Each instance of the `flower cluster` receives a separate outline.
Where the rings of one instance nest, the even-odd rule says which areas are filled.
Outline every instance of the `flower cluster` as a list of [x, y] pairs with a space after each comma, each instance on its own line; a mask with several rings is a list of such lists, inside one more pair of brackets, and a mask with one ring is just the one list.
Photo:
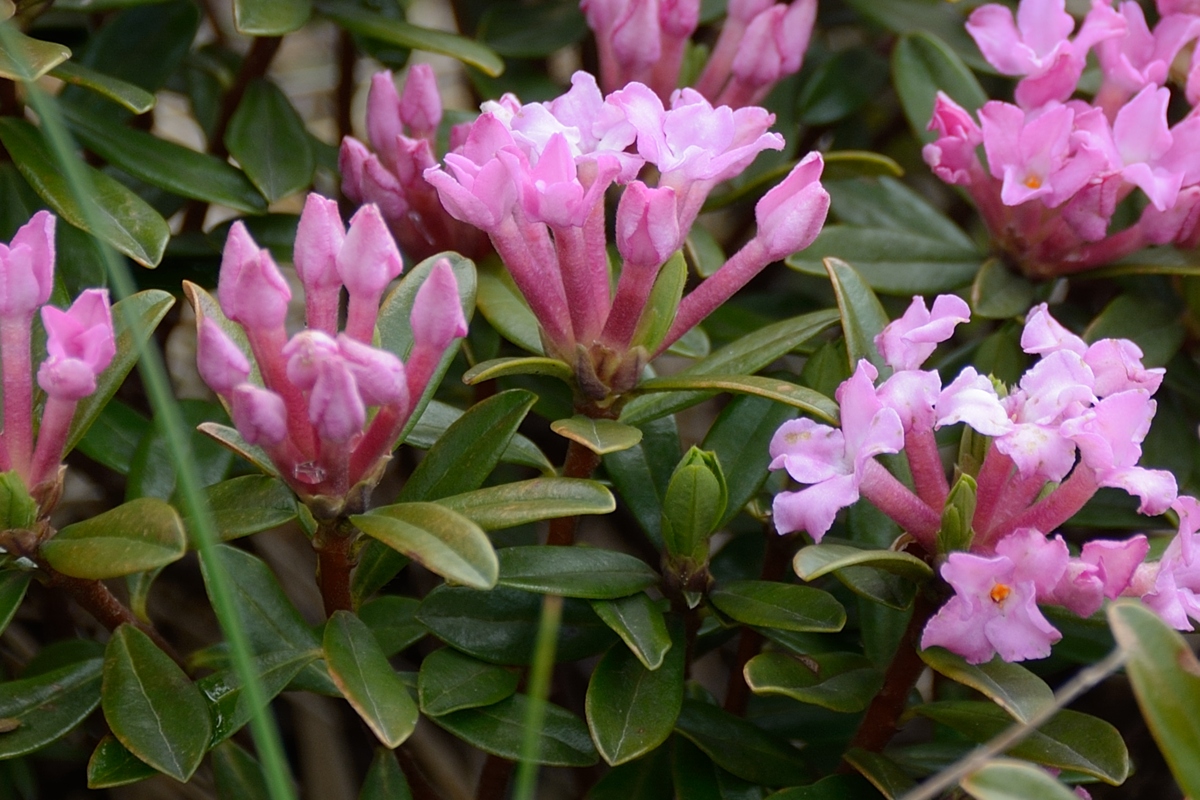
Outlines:
[[[442, 207], [434, 190], [422, 177], [425, 170], [436, 165], [435, 148], [443, 110], [434, 72], [428, 64], [414, 64], [409, 69], [402, 94], [397, 91], [391, 72], [385, 71], [373, 75], [368, 96], [366, 116], [368, 139], [372, 149], [352, 137], [343, 139], [339, 159], [343, 192], [355, 205], [376, 204], [405, 256], [418, 261], [440, 252], [454, 250], [476, 260], [490, 252], [487, 241], [480, 231], [449, 216]], [[451, 150], [460, 148], [467, 128], [455, 125], [450, 134]]]
[[[0, 357], [2, 361], [4, 429], [0, 436], [0, 471], [15, 471], [36, 498], [42, 494], [41, 487], [53, 497], [63, 453], [78, 401], [96, 392], [98, 376], [108, 367], [117, 351], [107, 290], [85, 289], [66, 311], [47, 305], [53, 289], [55, 263], [55, 216], [41, 210], [19, 229], [9, 245], [0, 244]], [[36, 370], [37, 384], [46, 395], [35, 444], [31, 344], [34, 315], [39, 309], [46, 335], [48, 356]]]
[[[218, 297], [222, 312], [245, 333], [254, 364], [231, 335], [236, 329], [207, 315], [200, 324], [197, 359], [201, 376], [229, 407], [236, 429], [249, 444], [262, 446], [289, 485], [304, 499], [327, 498], [315, 507], [333, 517], [348, 504], [359, 506], [375, 483], [418, 399], [422, 396], [446, 348], [467, 332], [454, 273], [447, 259], [438, 262], [416, 294], [411, 313], [413, 349], [404, 363], [394, 354], [372, 346], [380, 302], [386, 287], [403, 270], [400, 256], [377, 207], [366, 205], [353, 216], [347, 233], [334, 201], [310, 194], [299, 223], [294, 252], [295, 267], [305, 291], [308, 328], [289, 338], [284, 327], [291, 291], [267, 249], [259, 249], [240, 221], [230, 229], [219, 274]], [[349, 298], [345, 331], [338, 333], [339, 295], [344, 286]]]
[[[736, 108], [761, 103], [777, 82], [800, 69], [813, 30], [817, 8], [817, 0], [794, 0], [790, 4], [764, 0], [729, 0], [727, 17], [713, 50], [694, 88], [711, 102]], [[580, 0], [589, 25], [595, 34], [600, 65], [601, 84], [606, 91], [614, 91], [635, 80], [649, 86], [665, 101], [677, 87], [687, 46], [698, 25], [701, 3], [697, 0]]]
[[[772, 469], [783, 468], [806, 489], [778, 494], [773, 507], [780, 533], [805, 530], [818, 542], [828, 531], [838, 510], [864, 497], [899, 524], [928, 556], [942, 559], [941, 575], [956, 592], [927, 625], [921, 646], [943, 645], [977, 664], [997, 654], [1009, 661], [1045, 656], [1060, 636], [1038, 609], [1038, 603], [1060, 605], [1084, 617], [1096, 612], [1105, 598], [1135, 593], [1181, 628], [1189, 613], [1200, 613], [1193, 590], [1200, 590], [1200, 562], [1193, 562], [1191, 536], [1200, 525], [1195, 500], [1177, 497], [1176, 479], [1168, 472], [1140, 467], [1141, 445], [1150, 427], [1163, 370], [1143, 367], [1141, 351], [1129, 340], [1103, 339], [1089, 345], [1056, 322], [1043, 303], [1028, 314], [1021, 342], [1024, 351], [1041, 357], [1010, 390], [998, 392], [992, 380], [969, 367], [945, 385], [936, 370], [921, 370], [922, 364], [970, 313], [958, 297], [941, 296], [930, 310], [920, 297], [876, 338], [876, 346], [893, 374], [876, 387], [877, 369], [864, 359], [839, 389], [840, 429], [801, 419], [783, 424], [771, 444]], [[1126, 541], [1090, 540], [1074, 558], [1061, 537], [1046, 537], [1082, 508], [1100, 487], [1116, 487], [1140, 498], [1140, 513], [1157, 516], [1172, 507], [1183, 516], [1185, 534], [1158, 566], [1142, 565], [1148, 546], [1144, 535]], [[936, 428], [963, 422], [987, 444], [981, 465], [959, 465], [963, 474], [951, 491], [934, 439]], [[904, 452], [912, 475], [911, 490], [875, 459], [877, 455]], [[953, 516], [945, 513], [963, 491], [971, 494], [966, 531], [949, 531]]]
[[[1177, 244], [1188, 248], [1200, 243], [1200, 119], [1194, 112], [1172, 126], [1167, 123], [1171, 91], [1164, 87], [1177, 54], [1200, 35], [1200, 7], [1175, 0], [1159, 0], [1160, 20], [1151, 31], [1137, 2], [1096, 1], [1076, 32], [1075, 20], [1064, 10], [1064, 0], [1021, 0], [1015, 19], [1009, 8], [989, 3], [973, 11], [966, 26], [990, 64], [1003, 74], [1020, 77], [1013, 103], [986, 102], [975, 117], [940, 93], [929, 126], [940, 137], [924, 149], [925, 160], [941, 179], [967, 189], [1000, 247], [1031, 277], [1046, 277], [1080, 271], [1113, 261], [1149, 245]], [[1137, 188], [1149, 201], [1134, 224], [1109, 233], [1116, 207]], [[1072, 99], [1090, 51], [1098, 60], [1103, 83], [1091, 102]], [[1193, 105], [1200, 97], [1200, 61], [1194, 61], [1186, 82], [1185, 98]], [[986, 157], [986, 169], [975, 152], [981, 143]]]
[[[583, 394], [594, 400], [624, 391], [634, 384], [647, 358], [661, 352], [720, 305], [766, 265], [810, 244], [824, 221], [830, 198], [818, 182], [823, 165], [819, 154], [810, 154], [756, 205], [757, 234], [722, 267], [683, 299], [665, 337], [644, 341], [643, 313], [660, 269], [681, 246], [711, 189], [720, 182], [740, 174], [762, 150], [783, 148], [782, 136], [767, 131], [775, 117], [760, 107], [715, 107], [692, 89], [677, 91], [668, 109], [651, 88], [636, 82], [603, 98], [592, 75], [577, 72], [567, 93], [548, 103], [521, 104], [513, 95], [485, 104], [459, 149], [445, 157], [445, 167], [424, 172], [451, 215], [486, 232], [541, 326], [546, 353], [571, 365]], [[611, 296], [603, 195], [613, 183], [626, 185], [616, 212], [616, 244], [624, 262], [615, 294]], [[647, 164], [655, 166], [658, 178], [654, 187], [636, 178]]]

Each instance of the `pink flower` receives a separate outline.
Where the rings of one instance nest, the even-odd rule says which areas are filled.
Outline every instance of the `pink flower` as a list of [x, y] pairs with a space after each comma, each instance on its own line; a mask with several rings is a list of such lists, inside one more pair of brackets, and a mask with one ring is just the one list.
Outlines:
[[47, 302], [52, 291], [55, 259], [55, 229], [56, 217], [44, 210], [38, 212], [17, 231], [9, 245], [0, 244], [0, 314], [12, 317], [31, 317], [36, 309]]
[[965, 367], [956, 379], [941, 390], [936, 400], [935, 413], [937, 427], [964, 422], [973, 429], [987, 436], [999, 436], [1009, 432], [1014, 428], [997, 395], [995, 387], [989, 378], [981, 375], [972, 367]]
[[268, 330], [282, 328], [291, 296], [291, 291], [268, 251], [258, 247], [240, 220], [232, 224], [223, 254], [218, 285], [218, 298], [223, 311], [230, 320], [241, 324], [248, 329]]
[[922, 152], [925, 161], [939, 178], [948, 183], [958, 185], [969, 184], [980, 169], [976, 148], [983, 142], [983, 133], [971, 114], [957, 104], [943, 92], [939, 91], [936, 97], [932, 117], [926, 129], [939, 132], [939, 138], [932, 143], [925, 145]]
[[829, 195], [819, 182], [824, 163], [819, 153], [813, 152], [805, 156], [791, 171], [785, 179], [767, 192], [755, 207], [757, 227], [756, 239], [762, 244], [769, 260], [777, 260], [807, 247], [816, 238], [826, 219], [830, 201]]
[[238, 384], [245, 382], [251, 371], [250, 363], [240, 348], [211, 318], [205, 318], [199, 330], [197, 345], [197, 366], [202, 378], [208, 386], [220, 395], [229, 395]]
[[954, 295], [939, 295], [934, 302], [932, 312], [927, 308], [924, 298], [915, 295], [910, 305], [902, 317], [888, 324], [874, 340], [885, 362], [895, 370], [916, 370], [931, 356], [938, 344], [949, 339], [958, 325], [969, 321], [971, 312], [965, 301]]
[[463, 311], [456, 278], [448, 260], [442, 258], [434, 266], [429, 275], [416, 293], [410, 318], [415, 346], [441, 352], [457, 338], [465, 337], [468, 331]]
[[283, 400], [275, 393], [248, 383], [242, 383], [233, 390], [231, 401], [231, 414], [233, 421], [239, 432], [248, 443], [271, 447], [282, 443], [287, 437], [288, 428], [287, 414]]
[[640, 181], [634, 181], [627, 186], [618, 205], [616, 221], [616, 240], [618, 249], [627, 265], [646, 267], [659, 267], [682, 245], [683, 235], [679, 228], [676, 205], [676, 194], [670, 187], [650, 188]]
[[82, 292], [68, 310], [64, 312], [52, 306], [43, 306], [41, 311], [42, 321], [47, 333], [47, 349], [50, 357], [44, 361], [38, 371], [39, 385], [52, 397], [70, 400], [77, 400], [94, 392], [96, 388], [96, 379], [110, 363], [116, 352], [114, 332], [107, 291], [102, 289], [90, 289]]
[[435, 74], [430, 64], [412, 64], [409, 68], [403, 91], [398, 102], [398, 116], [401, 122], [408, 127], [413, 137], [430, 138], [435, 136], [442, 117], [442, 104]]

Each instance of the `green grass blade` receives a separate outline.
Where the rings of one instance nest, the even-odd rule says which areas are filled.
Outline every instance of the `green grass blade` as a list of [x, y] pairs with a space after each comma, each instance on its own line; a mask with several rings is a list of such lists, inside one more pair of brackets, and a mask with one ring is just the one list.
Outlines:
[[528, 709], [524, 723], [520, 761], [517, 768], [513, 800], [536, 800], [538, 732], [542, 727], [555, 658], [555, 653], [562, 615], [563, 597], [548, 594], [543, 599], [542, 609], [528, 687]]

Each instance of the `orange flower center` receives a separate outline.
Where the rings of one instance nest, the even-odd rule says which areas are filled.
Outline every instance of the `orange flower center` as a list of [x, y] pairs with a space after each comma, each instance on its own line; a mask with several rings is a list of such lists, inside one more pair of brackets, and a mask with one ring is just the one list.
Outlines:
[[1011, 589], [1008, 585], [1001, 583], [996, 583], [989, 593], [992, 600], [998, 604], [1003, 602], [1011, 593]]
[[1042, 185], [1042, 179], [1035, 175], [1029, 175], [1024, 182], [1024, 185], [1028, 188], [1036, 190]]

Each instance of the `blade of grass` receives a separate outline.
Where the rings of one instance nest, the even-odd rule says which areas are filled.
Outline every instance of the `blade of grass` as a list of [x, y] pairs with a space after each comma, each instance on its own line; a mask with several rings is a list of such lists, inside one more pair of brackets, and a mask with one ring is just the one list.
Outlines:
[[[197, 473], [182, 415], [171, 391], [164, 364], [151, 339], [138, 333], [134, 338], [139, 344], [139, 369], [157, 422], [165, 438], [177, 471], [179, 492], [202, 560], [210, 577], [214, 611], [229, 643], [233, 664], [242, 682], [244, 695], [253, 711], [250, 725], [272, 800], [295, 800], [278, 731], [267, 715], [264, 692], [254, 668], [248, 639], [240, 623], [226, 577], [215, 554], [217, 539], [211, 515]], [[23, 81], [27, 101], [41, 119], [43, 132], [60, 169], [80, 201], [79, 205], [84, 214], [93, 213], [91, 204], [85, 202], [88, 177], [76, 155], [56, 100], [31, 81]], [[93, 238], [93, 245], [105, 265], [114, 294], [120, 299], [133, 294], [136, 287], [125, 262], [105, 243]], [[9, 42], [14, 32], [8, 26], [0, 25], [0, 44], [10, 53], [21, 52]], [[125, 321], [136, 332], [142, 323], [131, 313]]]
[[547, 594], [543, 599], [541, 614], [527, 692], [529, 700], [524, 726], [519, 762], [516, 774], [513, 800], [535, 800], [540, 738], [539, 733], [543, 723], [550, 682], [555, 660], [555, 653], [562, 615], [563, 597]]

